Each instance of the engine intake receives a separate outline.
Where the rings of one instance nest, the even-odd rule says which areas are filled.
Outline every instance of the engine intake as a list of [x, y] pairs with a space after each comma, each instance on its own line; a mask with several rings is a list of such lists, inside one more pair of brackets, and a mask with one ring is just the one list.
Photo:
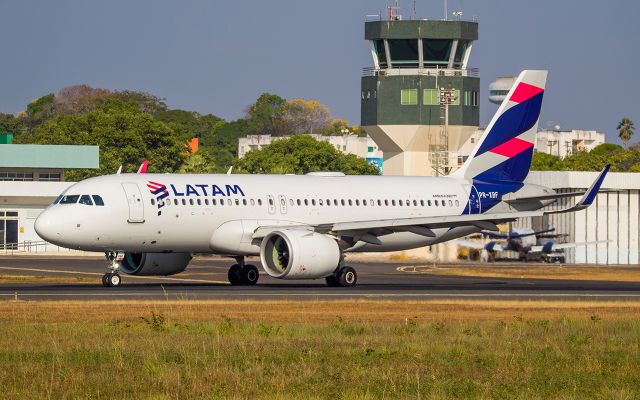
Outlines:
[[321, 278], [331, 275], [339, 265], [340, 251], [336, 240], [326, 235], [303, 229], [283, 229], [285, 230], [274, 231], [265, 236], [261, 244], [260, 254], [263, 268], [272, 277], [282, 279], [314, 279]]
[[153, 276], [164, 276], [177, 274], [185, 270], [192, 257], [189, 253], [125, 253], [125, 256], [120, 265], [120, 270], [125, 273], [130, 275]]

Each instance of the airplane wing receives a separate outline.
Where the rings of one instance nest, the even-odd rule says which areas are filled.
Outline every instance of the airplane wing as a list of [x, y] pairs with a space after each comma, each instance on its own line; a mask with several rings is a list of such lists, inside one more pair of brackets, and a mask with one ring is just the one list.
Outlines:
[[607, 243], [610, 241], [589, 241], [591, 242], [567, 243], [551, 243], [550, 241], [548, 245], [542, 245], [532, 246], [529, 251], [532, 252], [550, 252], [563, 249], [573, 248], [590, 245]]
[[[487, 244], [484, 244], [479, 242], [467, 240], [455, 240], [450, 243], [456, 244], [460, 246], [472, 249], [481, 250], [487, 248]], [[499, 252], [507, 250], [502, 244], [491, 242], [491, 247], [490, 251]]]
[[[516, 220], [518, 218], [540, 216], [544, 215], [542, 211], [517, 212], [488, 214], [469, 214], [395, 219], [332, 223], [313, 225], [302, 225], [297, 228], [314, 230], [318, 232], [350, 236], [371, 244], [381, 244], [377, 236], [394, 232], [410, 232], [427, 237], [435, 237], [434, 228], [451, 228], [465, 226], [474, 226], [481, 229], [498, 231], [497, 224]], [[281, 226], [261, 226], [254, 231], [252, 239], [262, 238], [272, 231], [278, 229], [287, 229], [295, 227], [290, 225], [285, 227]]]
[[544, 214], [551, 214], [572, 212], [579, 211], [585, 209], [591, 205], [599, 191], [600, 188], [609, 170], [611, 165], [608, 163], [600, 173], [596, 180], [587, 191], [583, 196], [574, 206], [559, 210], [546, 211]]

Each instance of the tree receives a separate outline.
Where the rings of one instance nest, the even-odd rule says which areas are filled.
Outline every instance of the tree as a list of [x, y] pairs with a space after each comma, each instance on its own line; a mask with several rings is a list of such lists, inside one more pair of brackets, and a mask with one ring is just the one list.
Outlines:
[[54, 102], [55, 112], [67, 114], [84, 114], [92, 111], [113, 93], [107, 89], [95, 88], [84, 84], [65, 87], [61, 89], [55, 97]]
[[344, 154], [336, 150], [333, 146], [326, 142], [320, 142], [307, 135], [299, 135], [288, 139], [277, 140], [260, 150], [253, 150], [249, 152], [241, 159], [235, 160], [234, 165], [238, 172], [261, 174], [266, 173], [286, 173], [303, 174], [318, 171], [335, 171], [353, 175], [378, 175], [379, 171], [376, 167], [368, 164], [365, 159], [356, 156], [352, 154]]
[[136, 91], [125, 90], [116, 92], [111, 97], [127, 102], [135, 103], [138, 107], [138, 111], [149, 114], [155, 114], [162, 111], [166, 111], [168, 108], [165, 102], [166, 99], [158, 97], [149, 93]]
[[315, 100], [294, 99], [287, 101], [284, 111], [283, 118], [288, 130], [293, 134], [301, 134], [305, 133], [310, 134], [319, 134], [331, 127], [332, 120], [330, 111], [328, 107]]
[[16, 118], [11, 114], [0, 113], [0, 134], [7, 133], [13, 134], [14, 136], [18, 136], [22, 130], [22, 125], [20, 120]]
[[39, 126], [35, 129], [32, 143], [45, 144], [75, 144], [100, 146], [100, 165], [98, 170], [71, 170], [66, 173], [68, 180], [78, 180], [93, 176], [114, 173], [121, 164], [125, 171], [135, 171], [143, 160], [149, 160], [149, 172], [174, 172], [183, 164], [186, 145], [184, 136], [177, 133], [164, 123], [156, 121], [149, 115], [138, 111], [135, 104], [115, 100], [111, 100], [90, 113], [73, 115], [61, 114]]
[[200, 145], [206, 145], [206, 140], [201, 140], [209, 136], [208, 134], [220, 126], [224, 125], [224, 120], [211, 114], [201, 115], [196, 112], [177, 109], [160, 111], [153, 115], [156, 120], [168, 124], [174, 128], [182, 130], [187, 136], [201, 138]]
[[177, 172], [182, 173], [199, 174], [206, 173], [213, 173], [218, 172], [211, 156], [207, 153], [203, 152], [200, 152], [195, 154], [188, 157]]
[[256, 101], [256, 102], [248, 107], [245, 118], [247, 121], [249, 130], [251, 134], [268, 134], [277, 136], [281, 136], [287, 133], [283, 128], [283, 116], [286, 105], [286, 100], [279, 96], [268, 93], [263, 93]]
[[35, 127], [53, 116], [55, 111], [54, 100], [55, 102], [55, 96], [52, 92], [46, 95], [32, 101], [27, 105], [26, 114], [26, 123], [30, 132]]
[[561, 169], [561, 160], [559, 157], [545, 153], [534, 153], [532, 159], [531, 168], [529, 169], [540, 171], [557, 170]]
[[633, 121], [624, 116], [618, 124], [616, 129], [617, 129], [619, 133], [619, 137], [623, 142], [625, 147], [629, 147], [627, 145], [634, 133], [635, 129]]

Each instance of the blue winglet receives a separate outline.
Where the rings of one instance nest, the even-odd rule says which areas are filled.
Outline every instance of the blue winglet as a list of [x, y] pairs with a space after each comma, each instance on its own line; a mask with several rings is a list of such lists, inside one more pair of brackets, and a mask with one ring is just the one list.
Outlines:
[[580, 201], [577, 204], [577, 206], [583, 206], [580, 208], [585, 208], [591, 205], [599, 191], [602, 184], [612, 164], [607, 164], [601, 172], [597, 179], [591, 186]]
[[545, 214], [552, 214], [572, 212], [579, 211], [585, 209], [590, 206], [593, 202], [600, 189], [603, 182], [609, 170], [611, 165], [607, 164], [601, 172], [595, 182], [591, 186], [585, 193], [581, 199], [573, 206], [565, 209], [549, 211], [546, 211]]

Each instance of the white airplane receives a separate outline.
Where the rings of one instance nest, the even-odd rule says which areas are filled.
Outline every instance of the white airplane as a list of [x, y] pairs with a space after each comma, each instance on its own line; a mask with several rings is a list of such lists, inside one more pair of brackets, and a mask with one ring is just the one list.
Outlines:
[[521, 229], [513, 229], [506, 233], [484, 232], [480, 232], [481, 235], [493, 239], [486, 243], [470, 240], [456, 240], [455, 243], [462, 247], [479, 250], [486, 250], [492, 257], [495, 261], [496, 253], [508, 251], [518, 252], [520, 260], [528, 260], [528, 254], [535, 253], [541, 253], [544, 257], [553, 254], [560, 254], [563, 256], [557, 259], [564, 261], [564, 255], [557, 251], [578, 247], [608, 243], [608, 241], [572, 242], [566, 243], [559, 243], [551, 239], [567, 235], [559, 234], [552, 234], [555, 228], [548, 229], [540, 231], [536, 231], [526, 228]]
[[253, 285], [259, 280], [258, 268], [245, 263], [245, 256], [260, 256], [265, 273], [280, 279], [325, 279], [328, 286], [355, 286], [357, 279], [356, 271], [344, 263], [344, 254], [350, 252], [383, 252], [423, 247], [465, 236], [481, 230], [497, 230], [496, 224], [548, 213], [540, 209], [562, 197], [584, 194], [575, 206], [555, 212], [570, 212], [584, 209], [592, 203], [608, 170], [608, 165], [585, 193], [556, 194], [552, 188], [522, 183], [528, 173], [547, 75], [547, 71], [523, 71], [465, 164], [456, 172], [446, 177], [346, 176], [340, 173], [311, 173], [304, 176], [266, 175], [118, 174], [87, 179], [71, 186], [44, 211], [35, 222], [35, 229], [43, 239], [60, 246], [87, 251], [105, 252], [110, 262], [102, 281], [105, 286], [118, 286], [121, 282], [119, 272], [136, 275], [172, 275], [185, 270], [194, 253], [212, 253], [233, 257], [237, 262], [229, 268], [228, 279], [232, 285]]

